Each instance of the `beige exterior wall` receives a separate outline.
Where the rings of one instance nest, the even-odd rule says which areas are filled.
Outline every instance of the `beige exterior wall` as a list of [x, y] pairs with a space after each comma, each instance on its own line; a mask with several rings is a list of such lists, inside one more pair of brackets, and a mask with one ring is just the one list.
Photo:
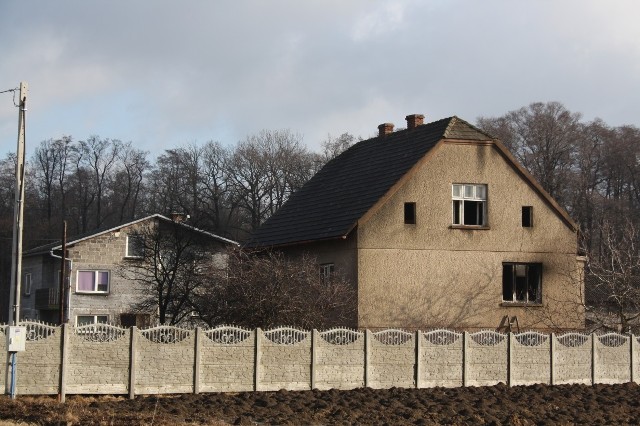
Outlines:
[[[359, 225], [357, 236], [358, 327], [374, 329], [393, 327], [417, 328], [440, 326], [474, 328], [497, 328], [505, 315], [517, 316], [521, 328], [583, 328], [583, 312], [579, 307], [582, 295], [581, 281], [571, 278], [582, 266], [576, 255], [576, 235], [501, 155], [494, 146], [446, 143], [435, 149], [428, 160], [411, 172], [406, 182], [373, 214]], [[542, 307], [508, 306], [502, 302], [502, 262], [538, 262], [543, 264], [542, 281]], [[488, 229], [452, 229], [452, 187], [454, 183], [486, 184], [488, 189], [487, 206]], [[534, 227], [526, 229], [521, 226], [521, 206], [533, 206]], [[416, 202], [416, 225], [404, 224], [404, 202]]]

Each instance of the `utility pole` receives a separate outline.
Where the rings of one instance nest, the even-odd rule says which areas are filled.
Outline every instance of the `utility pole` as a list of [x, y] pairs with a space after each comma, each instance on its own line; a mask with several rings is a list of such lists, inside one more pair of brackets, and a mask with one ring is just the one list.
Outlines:
[[17, 368], [17, 352], [25, 351], [26, 329], [18, 326], [20, 319], [20, 296], [22, 268], [22, 245], [24, 201], [25, 151], [26, 106], [28, 87], [26, 82], [21, 82], [19, 89], [19, 101], [17, 105], [19, 109], [17, 149], [15, 176], [15, 196], [12, 251], [12, 266], [10, 286], [10, 314], [13, 326], [7, 327], [7, 354], [11, 367], [10, 381], [6, 384], [12, 399], [16, 398]]
[[25, 165], [25, 146], [26, 106], [28, 87], [27, 82], [21, 82], [19, 93], [19, 110], [18, 129], [17, 150], [15, 178], [15, 197], [12, 254], [12, 267], [10, 287], [10, 298], [11, 310], [10, 315], [13, 325], [18, 325], [20, 313], [20, 298], [22, 259], [23, 212], [24, 208], [24, 187]]

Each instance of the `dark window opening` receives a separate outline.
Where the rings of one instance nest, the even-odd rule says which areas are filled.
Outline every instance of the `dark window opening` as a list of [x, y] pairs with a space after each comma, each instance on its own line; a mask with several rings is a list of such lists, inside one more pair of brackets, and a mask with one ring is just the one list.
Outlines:
[[503, 301], [507, 302], [526, 303], [541, 303], [541, 289], [542, 265], [538, 263], [505, 263], [503, 266]]
[[483, 213], [484, 207], [484, 201], [470, 201], [464, 200], [464, 225], [484, 225]]
[[532, 206], [522, 206], [522, 227], [531, 227], [533, 226], [532, 219]]
[[416, 203], [414, 202], [406, 202], [408, 203], [404, 203], [404, 223], [407, 224], [415, 224], [416, 222]]

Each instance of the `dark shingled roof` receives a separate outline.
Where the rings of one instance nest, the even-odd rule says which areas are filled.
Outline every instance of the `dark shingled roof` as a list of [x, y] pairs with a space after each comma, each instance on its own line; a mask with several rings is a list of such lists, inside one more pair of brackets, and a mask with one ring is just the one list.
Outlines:
[[328, 163], [299, 190], [249, 238], [245, 247], [264, 247], [345, 237], [354, 227], [359, 219], [404, 175], [443, 138], [473, 140], [493, 140], [490, 136], [457, 117], [451, 117], [413, 128], [359, 142]]

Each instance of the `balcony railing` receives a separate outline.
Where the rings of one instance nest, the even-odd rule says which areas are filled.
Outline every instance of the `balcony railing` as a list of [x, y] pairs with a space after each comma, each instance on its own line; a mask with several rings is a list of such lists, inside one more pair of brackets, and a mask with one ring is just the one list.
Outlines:
[[59, 288], [43, 288], [41, 289], [36, 289], [36, 294], [35, 305], [36, 309], [59, 309]]

